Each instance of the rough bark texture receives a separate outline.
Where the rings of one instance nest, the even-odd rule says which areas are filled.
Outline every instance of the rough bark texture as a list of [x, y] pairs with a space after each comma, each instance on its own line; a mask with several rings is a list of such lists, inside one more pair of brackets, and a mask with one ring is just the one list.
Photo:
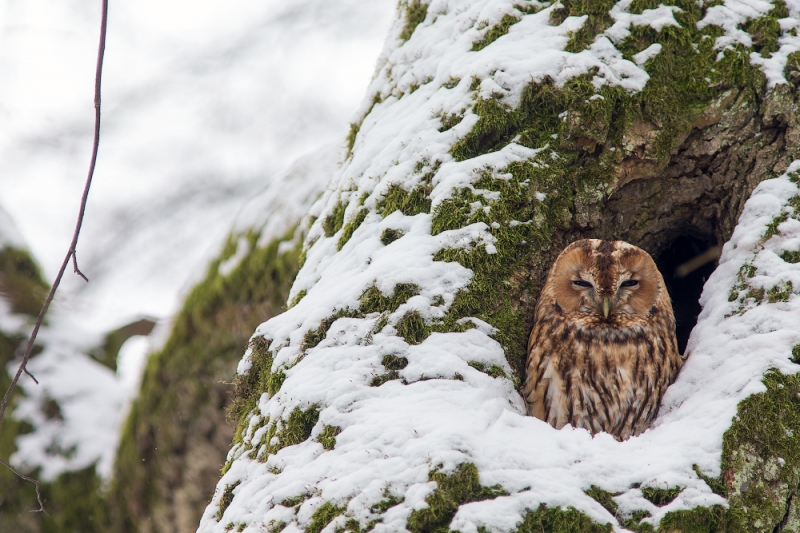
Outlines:
[[[679, 337], [684, 343], [700, 309], [697, 300], [710, 264], [694, 280], [680, 281], [673, 276], [675, 267], [697, 253], [728, 240], [746, 201], [759, 181], [779, 176], [798, 155], [797, 58], [791, 56], [784, 75], [790, 82], [767, 89], [767, 79], [751, 61], [752, 51], [768, 56], [777, 50], [778, 20], [789, 15], [781, 1], [771, 13], [746, 23], [755, 47], [735, 45], [720, 56], [713, 43], [724, 31], [714, 26], [697, 27], [710, 5], [678, 0], [675, 17], [679, 24], [661, 29], [634, 27], [630, 36], [615, 45], [627, 60], [657, 42], [663, 49], [645, 65], [650, 79], [642, 92], [629, 92], [605, 84], [599, 89], [592, 84], [592, 74], [576, 77], [557, 87], [550, 78], [531, 82], [513, 109], [499, 95], [483, 96], [476, 90], [468, 113], [479, 117], [472, 130], [453, 145], [448, 155], [459, 162], [498, 150], [513, 142], [532, 149], [552, 149], [550, 161], [512, 163], [503, 170], [512, 176], [497, 180], [489, 170], [471, 185], [498, 195], [491, 203], [470, 188], [459, 190], [432, 210], [429, 195], [437, 168], [435, 153], [418, 165], [430, 171], [420, 187], [411, 191], [391, 190], [377, 212], [385, 216], [402, 207], [403, 214], [431, 213], [433, 235], [479, 222], [497, 223], [491, 255], [479, 246], [472, 250], [442, 248], [433, 259], [458, 262], [474, 272], [469, 288], [457, 296], [442, 324], [417, 324], [410, 342], [419, 343], [434, 331], [452, 331], [460, 319], [474, 316], [494, 326], [519, 383], [525, 346], [537, 297], [550, 265], [565, 245], [580, 238], [622, 239], [648, 250], [663, 270], [676, 306], [681, 308]], [[767, 393], [754, 395], [739, 407], [740, 413], [723, 440], [723, 479], [706, 481], [715, 491], [729, 499], [730, 508], [700, 508], [666, 514], [659, 531], [795, 531], [800, 465], [795, 461], [800, 445], [779, 428], [798, 411], [795, 377], [766, 377]], [[414, 531], [445, 531], [460, 504], [493, 496], [462, 488], [470, 483], [436, 479], [440, 487], [426, 500], [435, 522], [412, 512], [407, 528]], [[563, 0], [552, 14], [551, 24], [561, 24], [567, 17], [587, 16], [582, 29], [574, 33], [566, 51], [578, 52], [589, 47], [597, 35], [610, 26], [612, 1], [587, 2]], [[519, 531], [590, 531], [604, 528], [566, 509], [534, 509], [518, 527]], [[412, 39], [425, 4], [409, 1], [400, 7], [408, 25], [401, 38]], [[346, 204], [337, 205], [324, 232], [329, 238], [341, 228]], [[620, 519], [621, 526], [634, 531], [653, 531], [640, 515]], [[520, 19], [512, 17], [488, 32], [495, 41]], [[662, 2], [643, 0], [627, 6], [632, 14], [655, 8]], [[441, 133], [459, 123], [464, 116], [442, 116]], [[253, 383], [268, 381], [269, 370], [251, 369]], [[256, 387], [245, 390], [243, 401], [254, 402], [262, 390]], [[353, 124], [350, 140], [356, 139], [361, 124]], [[510, 226], [508, 221], [532, 221], [529, 225]], [[473, 51], [492, 45], [484, 39]], [[474, 78], [471, 86], [477, 90], [483, 80]], [[388, 310], [389, 304], [383, 303], [373, 311]], [[247, 412], [238, 422], [247, 426]], [[328, 325], [342, 314], [329, 317]]]
[[[234, 271], [226, 276], [219, 274], [219, 264], [234, 252], [236, 240], [231, 240], [228, 249], [210, 265], [206, 279], [193, 290], [175, 321], [170, 338], [162, 350], [151, 356], [143, 380], [140, 394], [125, 425], [107, 505], [112, 516], [110, 524], [114, 531], [152, 533], [194, 530], [212, 494], [235, 430], [227, 418], [236, 366], [252, 332], [259, 323], [282, 311], [297, 268], [297, 251], [282, 253], [278, 251], [278, 241], [248, 254]], [[250, 235], [251, 245], [255, 245], [258, 236]]]

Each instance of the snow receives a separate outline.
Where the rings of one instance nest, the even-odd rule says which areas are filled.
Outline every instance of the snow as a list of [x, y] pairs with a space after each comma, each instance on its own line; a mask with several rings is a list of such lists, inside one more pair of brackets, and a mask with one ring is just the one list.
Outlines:
[[[20, 384], [26, 395], [13, 416], [30, 422], [35, 430], [19, 439], [14, 465], [42, 469], [43, 480], [94, 464], [102, 476], [109, 476], [122, 424], [150, 349], [158, 349], [169, 333], [171, 317], [189, 288], [205, 274], [207, 261], [218, 253], [232, 223], [235, 240], [249, 229], [261, 232], [261, 245], [297, 224], [324, 188], [342, 156], [348, 118], [370, 80], [394, 3], [387, 0], [305, 0], [293, 3], [246, 0], [225, 4], [208, 0], [161, 2], [147, 0], [111, 5], [103, 83], [103, 117], [99, 158], [77, 254], [89, 285], [67, 271], [39, 340], [45, 349], [30, 362], [40, 386], [23, 377]], [[71, 238], [89, 159], [94, 113], [92, 104], [100, 3], [28, 1], [0, 1], [0, 68], [5, 73], [0, 88], [0, 205], [0, 244], [31, 249], [49, 283], [54, 277]], [[88, 355], [101, 344], [106, 333], [143, 316], [161, 320], [149, 341], [132, 338], [120, 354], [117, 374]], [[28, 320], [6, 313], [0, 308], [0, 329], [24, 332]], [[244, 246], [220, 268], [223, 275], [235, 267], [248, 249]], [[50, 399], [59, 405], [61, 417], [47, 418], [41, 408]]]
[[[462, 333], [435, 333], [413, 346], [396, 334], [399, 319], [414, 310], [427, 321], [444, 316], [458, 291], [468, 286], [473, 272], [457, 263], [432, 260], [440, 248], [483, 248], [490, 254], [493, 238], [485, 223], [431, 235], [431, 214], [379, 216], [376, 209], [393, 184], [411, 191], [420, 184], [422, 169], [439, 164], [430, 196], [434, 207], [464, 187], [480, 194], [474, 185], [483, 171], [503, 176], [510, 162], [551, 157], [546, 146], [534, 150], [512, 143], [499, 150], [462, 162], [454, 161], [448, 150], [475, 125], [469, 88], [473, 75], [482, 80], [478, 96], [499, 95], [504, 103], [515, 105], [525, 84], [549, 76], [559, 84], [596, 68], [595, 87], [611, 84], [639, 91], [649, 79], [643, 67], [623, 58], [613, 43], [632, 24], [668, 25], [675, 10], [660, 8], [638, 18], [626, 15], [627, 0], [616, 5], [614, 35], [600, 35], [589, 49], [572, 55], [563, 50], [570, 34], [586, 19], [572, 16], [559, 26], [549, 24], [551, 7], [523, 17], [508, 0], [468, 1], [432, 0], [425, 19], [405, 44], [398, 37], [404, 23], [402, 16], [394, 23], [380, 60], [380, 68], [353, 123], [363, 119], [353, 150], [309, 214], [317, 218], [306, 239], [307, 258], [291, 294], [307, 293], [293, 308], [261, 325], [255, 333], [269, 340], [274, 359], [272, 370], [285, 372], [286, 380], [274, 397], [264, 392], [243, 441], [254, 448], [252, 456], [241, 443], [229, 452], [231, 463], [201, 521], [200, 533], [222, 532], [231, 524], [246, 524], [245, 531], [261, 531], [272, 521], [289, 523], [284, 531], [299, 531], [308, 526], [315, 509], [327, 501], [346, 508], [346, 514], [365, 524], [376, 516], [369, 510], [388, 491], [405, 500], [385, 513], [375, 533], [403, 531], [411, 511], [426, 507], [425, 499], [436, 487], [427, 477], [433, 469], [449, 473], [464, 462], [476, 464], [482, 485], [500, 484], [509, 495], [461, 506], [449, 528], [465, 532], [512, 530], [527, 511], [540, 505], [572, 507], [621, 531], [615, 517], [583, 492], [593, 484], [614, 493], [622, 514], [647, 509], [656, 525], [667, 512], [726, 503], [695, 474], [693, 464], [710, 477], [719, 475], [722, 437], [742, 399], [764, 389], [760, 377], [771, 367], [790, 374], [800, 369], [788, 360], [792, 345], [800, 342], [800, 295], [793, 293], [788, 301], [751, 306], [742, 315], [727, 297], [741, 266], [749, 261], [758, 267], [757, 282], [769, 287], [790, 279], [800, 288], [800, 266], [781, 263], [774, 254], [800, 240], [800, 226], [794, 218], [781, 224], [779, 235], [763, 240], [767, 226], [800, 190], [785, 176], [762, 183], [747, 203], [739, 223], [702, 295], [703, 311], [689, 344], [690, 356], [676, 383], [667, 391], [658, 420], [648, 432], [623, 442], [569, 427], [558, 430], [525, 414], [524, 403], [509, 379], [491, 377], [467, 364], [473, 360], [510, 371], [502, 349], [486, 323]], [[322, 343], [304, 351], [303, 337], [338, 310], [358, 309], [360, 295], [374, 284], [387, 296], [400, 283], [415, 283], [420, 291], [389, 316], [386, 326], [378, 330], [379, 314], [335, 320]], [[293, 410], [319, 406], [320, 417], [310, 439], [258, 460], [265, 452], [261, 420], [285, 421]], [[322, 223], [340, 201], [346, 204], [345, 223], [364, 207], [370, 212], [340, 251], [340, 233], [325, 238]], [[507, 34], [475, 53], [471, 45], [507, 13], [520, 19]], [[409, 360], [398, 379], [373, 388], [369, 382], [384, 371], [381, 360], [388, 354]], [[658, 508], [642, 497], [642, 487], [684, 487], [678, 498]], [[343, 428], [329, 452], [315, 440], [324, 425]], [[440, 133], [437, 115], [465, 111], [462, 122]], [[216, 517], [224, 491], [235, 484], [234, 499], [219, 522]], [[304, 493], [310, 496], [296, 513], [278, 502]], [[404, 236], [384, 247], [378, 236], [387, 228], [404, 231]], [[238, 366], [241, 374], [252, 368], [249, 351]], [[344, 525], [345, 515], [336, 518], [324, 531]], [[443, 85], [460, 78], [455, 88]]]
[[[724, 30], [724, 35], [716, 39], [714, 48], [720, 50], [720, 59], [725, 49], [729, 49], [736, 45], [741, 45], [749, 48], [753, 46], [752, 37], [740, 27], [749, 20], [765, 16], [775, 7], [772, 2], [761, 0], [725, 0], [723, 4], [710, 7], [701, 21], [697, 25], [699, 29], [712, 25], [718, 26]], [[788, 18], [779, 19], [781, 34], [778, 40], [779, 50], [767, 58], [757, 52], [750, 53], [751, 64], [759, 66], [767, 78], [768, 89], [780, 84], [788, 83], [784, 76], [784, 71], [789, 55], [800, 50], [800, 0], [786, 0], [785, 5], [790, 14]]]

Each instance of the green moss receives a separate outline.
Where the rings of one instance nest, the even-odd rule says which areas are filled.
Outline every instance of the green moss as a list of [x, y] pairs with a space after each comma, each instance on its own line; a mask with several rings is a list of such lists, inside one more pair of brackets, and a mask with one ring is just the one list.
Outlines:
[[479, 120], [470, 132], [463, 138], [455, 143], [450, 152], [457, 161], [463, 161], [488, 152], [496, 145], [511, 138], [518, 128], [519, 119], [512, 111], [510, 107], [493, 99], [479, 100], [473, 105], [473, 112], [479, 116]]
[[351, 220], [344, 226], [342, 234], [338, 243], [338, 249], [341, 250], [344, 245], [349, 241], [355, 231], [364, 221], [368, 213], [368, 209], [360, 209], [352, 220]]
[[[256, 245], [260, 236], [255, 232], [246, 234], [251, 250], [227, 276], [219, 273], [220, 257], [209, 265], [205, 279], [190, 292], [176, 318], [169, 338], [162, 349], [149, 357], [142, 381], [141, 390], [123, 427], [113, 480], [108, 491], [109, 522], [103, 531], [135, 532], [141, 523], [162, 517], [165, 509], [172, 505], [174, 494], [187, 482], [180, 477], [189, 454], [208, 447], [207, 439], [228, 439], [234, 436], [235, 443], [241, 443], [242, 433], [248, 426], [248, 418], [272, 377], [273, 388], [277, 377], [271, 376], [272, 356], [268, 350], [270, 339], [256, 338], [252, 341], [253, 365], [247, 375], [234, 377], [237, 364], [256, 326], [265, 320], [283, 311], [290, 287], [298, 269], [299, 245], [281, 252], [281, 243], [294, 238], [296, 228], [292, 228], [286, 235], [261, 248]], [[205, 469], [200, 464], [193, 483], [212, 484], [218, 479], [219, 469], [225, 462], [224, 452], [220, 448], [217, 467], [212, 454], [203, 451], [210, 463]], [[197, 521], [208, 501], [201, 497], [183, 504], [187, 513], [195, 513]], [[223, 408], [230, 402], [231, 425], [226, 424]], [[213, 431], [198, 433], [203, 424], [213, 427]], [[235, 382], [236, 393], [232, 394], [231, 380]]]
[[396, 184], [392, 184], [383, 199], [378, 203], [377, 210], [383, 217], [387, 216], [395, 211], [399, 211], [406, 216], [413, 216], [417, 214], [430, 212], [431, 206], [431, 201], [427, 196], [426, 191], [420, 188], [408, 191]]
[[375, 514], [383, 514], [389, 509], [404, 502], [404, 497], [397, 497], [393, 495], [386, 490], [384, 493], [384, 499], [375, 504], [370, 507], [370, 511]]
[[499, 486], [485, 487], [480, 484], [477, 467], [472, 463], [461, 464], [453, 473], [448, 475], [441, 472], [434, 471], [429, 474], [429, 481], [437, 482], [437, 488], [426, 498], [427, 508], [413, 511], [409, 517], [406, 528], [413, 533], [448, 533], [449, 525], [460, 505], [471, 502], [492, 499], [507, 494]]
[[641, 490], [644, 498], [659, 507], [664, 506], [670, 503], [682, 492], [683, 488], [678, 486], [664, 489], [653, 487], [643, 487]]
[[402, 283], [395, 286], [391, 294], [387, 296], [383, 295], [377, 287], [373, 285], [366, 290], [361, 296], [359, 302], [359, 311], [364, 314], [368, 314], [376, 312], [384, 312], [393, 313], [403, 304], [407, 302], [410, 298], [419, 294], [419, 287], [415, 284], [410, 284]]
[[779, 49], [778, 40], [781, 34], [780, 24], [778, 23], [778, 19], [790, 17], [789, 12], [785, 4], [782, 0], [778, 0], [773, 3], [774, 7], [766, 16], [748, 20], [742, 25], [742, 29], [750, 35], [753, 43], [753, 50], [765, 57], [769, 57]]
[[379, 387], [384, 384], [388, 382], [393, 380], [400, 379], [400, 374], [396, 371], [389, 371], [389, 372], [375, 376], [370, 382], [370, 386], [375, 387]]
[[313, 513], [310, 524], [307, 527], [305, 531], [308, 533], [319, 533], [323, 529], [335, 518], [343, 513], [345, 509], [334, 505], [329, 502], [325, 502]]
[[461, 80], [460, 78], [456, 78], [451, 76], [448, 81], [443, 84], [442, 86], [447, 89], [452, 89], [456, 87], [460, 82]]
[[776, 371], [770, 371], [763, 379], [767, 391], [749, 396], [739, 404], [737, 415], [723, 439], [722, 470], [728, 494], [730, 508], [726, 516], [730, 531], [772, 532], [787, 513], [789, 500], [797, 493], [800, 482], [800, 441], [794, 433], [800, 425], [800, 375], [785, 376]]
[[304, 288], [303, 290], [299, 291], [292, 299], [290, 302], [288, 307], [291, 308], [298, 304], [307, 294], [307, 292]]
[[341, 229], [344, 223], [344, 218], [347, 205], [339, 200], [334, 207], [330, 215], [325, 218], [322, 224], [323, 230], [326, 237], [331, 237]]
[[551, 22], [559, 23], [569, 16], [587, 16], [586, 20], [580, 29], [570, 33], [570, 39], [565, 48], [567, 52], [577, 53], [587, 48], [593, 43], [596, 36], [610, 27], [614, 21], [609, 12], [616, 2], [612, 0], [567, 0], [561, 2], [563, 7], [554, 11], [551, 17]]
[[242, 433], [249, 425], [248, 415], [254, 410], [261, 392], [266, 390], [272, 374], [273, 355], [269, 348], [270, 341], [260, 336], [252, 338], [249, 342], [251, 353], [252, 368], [245, 374], [238, 374], [235, 378], [235, 395], [228, 409], [229, 417], [238, 422], [236, 435], [233, 442], [241, 442]]
[[302, 494], [294, 497], [287, 498], [280, 502], [280, 505], [287, 507], [297, 507], [305, 501], [311, 496], [307, 494]]
[[514, 533], [611, 533], [613, 529], [611, 524], [599, 525], [582, 513], [571, 507], [565, 509], [548, 507], [541, 505], [534, 511], [528, 511], [523, 520], [517, 527]]
[[659, 532], [670, 533], [674, 532], [687, 533], [718, 533], [729, 532], [733, 533], [739, 531], [728, 526], [728, 521], [726, 515], [726, 510], [723, 506], [718, 505], [710, 507], [698, 507], [688, 510], [674, 511], [666, 514], [662, 519], [659, 525]]
[[476, 361], [469, 361], [468, 364], [471, 367], [490, 376], [495, 378], [502, 377], [507, 377], [505, 372], [500, 366], [494, 365], [488, 366], [480, 362]]
[[398, 357], [394, 355], [389, 354], [384, 356], [382, 360], [382, 364], [387, 370], [391, 370], [398, 371], [404, 369], [408, 364], [407, 358], [403, 357]]
[[[552, 236], [586, 218], [613, 192], [622, 160], [634, 154], [658, 166], [666, 163], [674, 146], [689, 132], [705, 110], [732, 87], [763, 85], [763, 76], [750, 66], [747, 49], [728, 50], [718, 63], [713, 45], [718, 28], [695, 29], [704, 12], [694, 1], [677, 2], [682, 11], [675, 13], [681, 27], [665, 26], [660, 33], [648, 27], [635, 27], [619, 47], [627, 58], [658, 41], [663, 50], [647, 64], [650, 81], [641, 92], [629, 93], [618, 87], [595, 88], [592, 82], [594, 73], [574, 78], [559, 87], [549, 78], [526, 86], [516, 109], [492, 98], [476, 100], [471, 111], [479, 117], [471, 131], [453, 145], [450, 153], [458, 162], [500, 149], [512, 141], [531, 148], [544, 149], [532, 160], [515, 163], [497, 171], [507, 175], [501, 180], [486, 171], [472, 188], [458, 191], [438, 205], [433, 215], [432, 230], [434, 234], [482, 221], [491, 226], [496, 252], [491, 254], [478, 242], [470, 249], [443, 250], [434, 255], [436, 260], [458, 262], [475, 273], [470, 286], [458, 295], [447, 318], [478, 317], [499, 330], [495, 338], [502, 344], [519, 380], [527, 339], [525, 311], [515, 304], [520, 293], [536, 294], [538, 288], [529, 272], [532, 266], [544, 270], [558, 252]], [[602, 1], [564, 4], [563, 16], [595, 12], [599, 18], [583, 27], [604, 26], [603, 15], [608, 9]], [[477, 189], [499, 193], [499, 199], [490, 200], [472, 191]], [[659, 205], [642, 205], [642, 217], [658, 211]], [[535, 198], [534, 192], [547, 194], [543, 202]], [[750, 98], [745, 90], [740, 99]]]
[[773, 287], [767, 291], [767, 299], [769, 303], [784, 302], [788, 302], [793, 290], [793, 285], [791, 281], [785, 281]]
[[386, 228], [382, 233], [380, 239], [382, 244], [386, 246], [399, 239], [405, 235], [403, 231], [390, 228]]
[[771, 221], [768, 225], [765, 233], [763, 239], [766, 240], [779, 233], [778, 226], [784, 222], [789, 219], [789, 214], [785, 212], [780, 215]]
[[285, 529], [288, 524], [284, 522], [280, 521], [271, 521], [267, 524], [267, 528], [268, 533], [279, 533]]
[[342, 309], [337, 311], [329, 317], [323, 320], [318, 328], [314, 330], [310, 330], [304, 337], [302, 345], [302, 350], [307, 350], [316, 346], [325, 339], [328, 331], [334, 322], [340, 318], [347, 317], [355, 317], [360, 316], [359, 312], [346, 309]]
[[599, 503], [612, 515], [616, 515], [618, 506], [613, 499], [615, 495], [598, 487], [593, 485], [589, 489], [585, 491], [587, 495]]
[[358, 134], [363, 123], [364, 118], [369, 115], [373, 108], [382, 101], [380, 94], [376, 92], [373, 96], [372, 102], [366, 113], [364, 114], [359, 122], [350, 124], [348, 134], [346, 138], [347, 150], [347, 158], [351, 157], [353, 148]]
[[378, 387], [391, 380], [400, 379], [399, 371], [405, 368], [408, 364], [408, 360], [404, 357], [398, 357], [391, 354], [383, 356], [382, 363], [388, 372], [374, 377], [370, 384], [371, 386]]
[[418, 25], [424, 21], [427, 15], [428, 4], [423, 3], [419, 0], [413, 0], [407, 4], [405, 10], [405, 24], [400, 34], [400, 39], [407, 41], [412, 35]]
[[[270, 423], [268, 430], [261, 439], [261, 443], [265, 448], [265, 453], [261, 457], [265, 462], [268, 456], [276, 453], [283, 448], [301, 443], [310, 438], [311, 433], [319, 418], [319, 409], [317, 405], [314, 405], [305, 410], [296, 407], [289, 415], [286, 421], [280, 421], [276, 423]], [[254, 442], [254, 446], [259, 444]]]
[[641, 522], [652, 515], [647, 510], [637, 510], [632, 512], [629, 516], [619, 517], [620, 524], [626, 529], [639, 533], [655, 533], [655, 530], [652, 525], [646, 522]]
[[397, 323], [395, 327], [398, 335], [404, 338], [407, 343], [412, 344], [419, 344], [431, 333], [431, 329], [427, 327], [423, 318], [419, 312], [415, 311], [410, 311], [403, 316]]
[[343, 430], [339, 427], [335, 426], [325, 426], [321, 432], [317, 439], [323, 446], [326, 450], [330, 450], [334, 449], [336, 442], [336, 436]]
[[502, 36], [508, 33], [510, 27], [520, 21], [521, 18], [507, 14], [502, 17], [499, 23], [488, 30], [484, 35], [482, 39], [473, 43], [472, 47], [472, 51], [478, 51], [488, 46]]
[[445, 114], [439, 115], [441, 125], [438, 129], [439, 132], [443, 132], [447, 131], [451, 129], [461, 122], [464, 118], [462, 114], [454, 113], [449, 114]]
[[783, 251], [780, 255], [781, 258], [788, 263], [795, 264], [800, 262], [800, 250], [796, 251]]
[[26, 314], [33, 317], [38, 316], [50, 287], [42, 278], [41, 270], [28, 252], [24, 250], [11, 247], [0, 248], [0, 292], [14, 313]]
[[233, 501], [234, 494], [233, 493], [234, 489], [240, 485], [242, 481], [236, 481], [235, 483], [230, 485], [226, 485], [222, 495], [218, 503], [217, 517], [217, 521], [221, 520], [224, 513]]
[[361, 123], [350, 123], [348, 133], [346, 137], [347, 152], [348, 156], [352, 155], [352, 151], [354, 146], [357, 135], [360, 129]]

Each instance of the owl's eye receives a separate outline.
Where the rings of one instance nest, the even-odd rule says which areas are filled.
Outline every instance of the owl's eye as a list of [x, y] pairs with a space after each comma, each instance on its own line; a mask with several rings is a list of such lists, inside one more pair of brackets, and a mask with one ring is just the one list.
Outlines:
[[590, 287], [593, 285], [592, 284], [586, 281], [582, 280], [573, 280], [573, 284], [577, 286], [584, 287]]
[[625, 287], [630, 287], [638, 285], [639, 281], [637, 280], [627, 280], [623, 282], [622, 282], [620, 286]]

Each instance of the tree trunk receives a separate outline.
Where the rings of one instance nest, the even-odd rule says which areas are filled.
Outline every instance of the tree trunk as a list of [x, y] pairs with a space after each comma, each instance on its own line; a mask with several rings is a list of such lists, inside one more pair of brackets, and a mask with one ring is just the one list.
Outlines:
[[[290, 310], [257, 328], [237, 377], [238, 432], [213, 501], [206, 510], [199, 531], [512, 531], [800, 531], [800, 512], [795, 498], [800, 480], [800, 444], [791, 427], [800, 414], [792, 346], [800, 341], [787, 324], [799, 315], [797, 260], [800, 206], [792, 161], [798, 157], [797, 83], [800, 79], [800, 7], [793, 3], [702, 5], [696, 2], [539, 2], [495, 0], [402, 4], [357, 123], [352, 124], [347, 157], [324, 196], [314, 205], [304, 251], [305, 262], [292, 288]], [[570, 241], [586, 237], [624, 240], [648, 250], [665, 275], [676, 310], [680, 343], [691, 354], [651, 430], [624, 443], [570, 428], [560, 431], [527, 416], [518, 393], [533, 308], [551, 262]], [[675, 267], [730, 240], [702, 299], [705, 308], [696, 329], [700, 293], [715, 264], [709, 263], [680, 279]]]

